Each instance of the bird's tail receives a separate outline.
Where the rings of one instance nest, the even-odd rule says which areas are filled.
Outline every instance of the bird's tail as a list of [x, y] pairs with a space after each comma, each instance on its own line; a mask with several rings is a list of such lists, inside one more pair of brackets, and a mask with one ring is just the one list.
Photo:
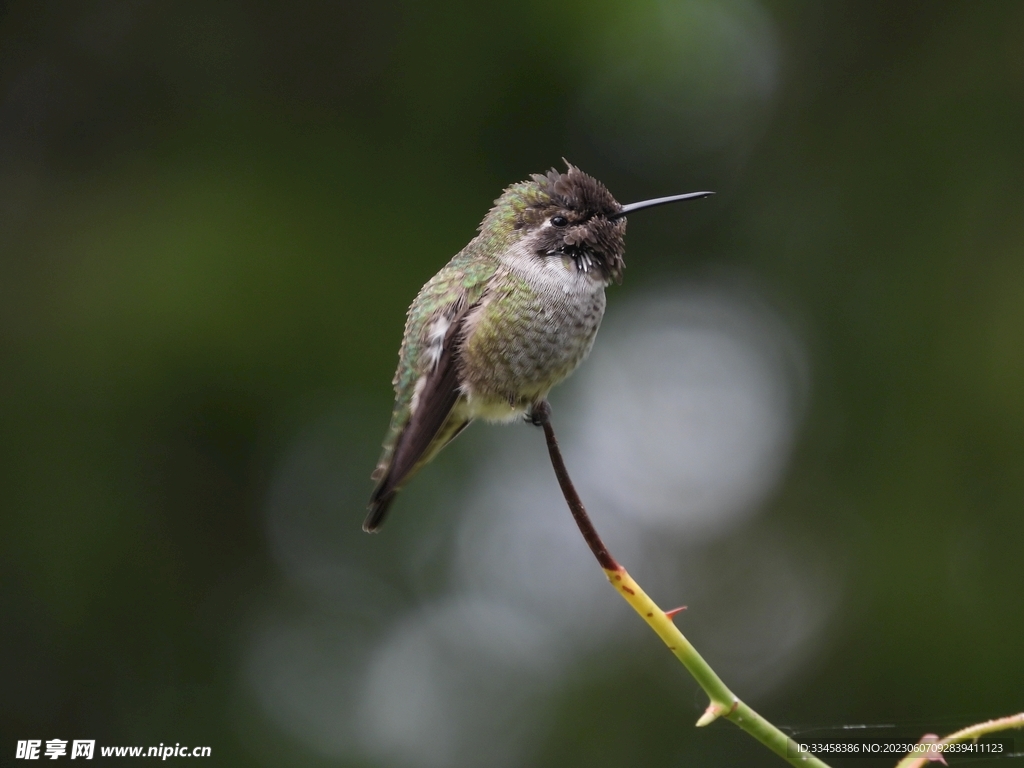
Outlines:
[[[389, 508], [397, 492], [396, 488], [389, 491], [381, 493], [375, 492], [372, 497], [368, 506], [369, 510], [362, 527], [365, 533], [376, 533], [383, 524]], [[377, 490], [382, 491], [384, 487], [380, 486]]]
[[370, 533], [377, 532], [382, 525], [390, 506], [401, 487], [425, 464], [432, 460], [440, 450], [454, 439], [471, 422], [467, 419], [452, 420], [448, 419], [441, 428], [441, 433], [426, 446], [413, 455], [418, 456], [414, 462], [406, 460], [401, 441], [388, 462], [383, 458], [372, 478], [379, 481], [372, 494], [368, 506], [369, 511], [363, 523], [363, 531]]

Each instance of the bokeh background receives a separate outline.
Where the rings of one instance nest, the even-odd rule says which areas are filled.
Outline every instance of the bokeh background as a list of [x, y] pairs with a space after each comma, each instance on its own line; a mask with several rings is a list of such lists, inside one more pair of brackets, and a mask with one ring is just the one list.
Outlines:
[[379, 537], [359, 531], [373, 467], [391, 408], [391, 381], [406, 308], [420, 285], [462, 247], [501, 188], [568, 159], [605, 182], [621, 202], [705, 188], [717, 197], [631, 216], [625, 285], [609, 289], [609, 311], [592, 358], [552, 399], [569, 465], [612, 551], [663, 606], [689, 605], [677, 621], [734, 690], [776, 723], [800, 731], [885, 723], [917, 736], [1024, 709], [1024, 11], [1020, 3], [649, 0], [547, 3], [89, 2], [6, 2], [0, 11], [0, 607], [0, 764], [12, 763], [16, 739], [96, 739], [99, 745], [211, 745], [214, 765], [396, 766], [766, 765], [776, 759], [727, 723], [693, 729], [706, 700], [675, 660], [604, 582], [565, 510], [535, 428], [475, 425], [406, 489]]

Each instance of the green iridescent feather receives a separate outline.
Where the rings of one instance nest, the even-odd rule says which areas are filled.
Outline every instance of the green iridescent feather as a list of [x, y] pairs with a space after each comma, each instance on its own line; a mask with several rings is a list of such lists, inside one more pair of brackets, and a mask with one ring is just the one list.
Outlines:
[[384, 444], [384, 451], [378, 463], [378, 473], [388, 464], [398, 438], [411, 415], [411, 405], [416, 383], [423, 371], [423, 366], [417, 364], [429, 344], [428, 334], [433, 321], [440, 316], [452, 317], [459, 307], [472, 305], [480, 300], [497, 268], [497, 260], [472, 254], [477, 241], [473, 242], [457, 255], [423, 287], [409, 309], [399, 363], [393, 382], [396, 394], [396, 405]]
[[388, 465], [397, 440], [411, 415], [411, 405], [416, 384], [424, 369], [418, 362], [429, 344], [428, 334], [432, 323], [438, 316], [452, 317], [457, 307], [473, 305], [482, 298], [498, 268], [498, 262], [494, 255], [508, 247], [520, 235], [516, 223], [529, 208], [550, 198], [534, 184], [521, 182], [506, 189], [479, 226], [479, 234], [422, 288], [409, 309], [399, 363], [393, 382], [396, 394], [396, 403], [375, 476], [379, 476]]

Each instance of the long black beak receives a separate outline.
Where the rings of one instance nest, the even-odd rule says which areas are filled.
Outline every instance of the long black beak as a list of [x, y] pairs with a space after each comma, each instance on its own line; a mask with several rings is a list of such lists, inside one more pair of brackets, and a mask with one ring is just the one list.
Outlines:
[[614, 220], [626, 216], [627, 214], [637, 210], [690, 199], [705, 198], [714, 194], [714, 192], [708, 191], [696, 192], [658, 198], [637, 202], [626, 205], [618, 212], [608, 217], [609, 220]]

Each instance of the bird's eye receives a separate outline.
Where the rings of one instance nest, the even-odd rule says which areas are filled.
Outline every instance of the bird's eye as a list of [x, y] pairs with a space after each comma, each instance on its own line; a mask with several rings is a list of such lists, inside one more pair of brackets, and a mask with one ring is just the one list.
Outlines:
[[556, 215], [550, 219], [552, 225], [556, 227], [565, 227], [568, 223], [568, 219], [565, 217], [560, 215]]

